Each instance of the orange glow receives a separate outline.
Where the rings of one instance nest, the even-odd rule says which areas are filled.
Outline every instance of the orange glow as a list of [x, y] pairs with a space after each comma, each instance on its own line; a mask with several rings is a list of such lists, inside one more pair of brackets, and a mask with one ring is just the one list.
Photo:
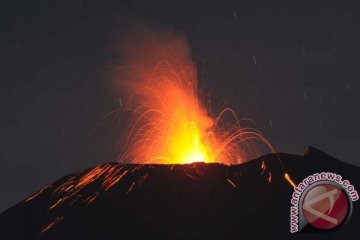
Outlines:
[[165, 163], [169, 164], [178, 163], [207, 162], [214, 162], [209, 141], [206, 136], [208, 128], [212, 125], [212, 121], [200, 107], [196, 100], [191, 88], [187, 87], [184, 83], [179, 83], [173, 80], [177, 78], [177, 72], [161, 72], [156, 74], [162, 79], [161, 83], [148, 84], [145, 88], [140, 88], [140, 97], [145, 97], [144, 102], [140, 104], [134, 113], [136, 119], [138, 117], [136, 124], [131, 130], [130, 150], [137, 162], [146, 163]]
[[272, 180], [272, 175], [270, 171], [269, 174], [269, 175], [267, 179], [267, 180], [270, 184]]
[[[126, 143], [127, 149], [121, 151], [120, 162], [130, 161], [136, 163], [186, 164], [196, 162], [218, 162], [226, 164], [238, 164], [248, 159], [247, 155], [257, 152], [253, 140], [259, 140], [271, 147], [267, 140], [257, 130], [250, 128], [242, 128], [234, 112], [230, 109], [226, 109], [217, 117], [211, 118], [204, 106], [202, 106], [197, 95], [197, 84], [195, 71], [193, 66], [176, 71], [167, 60], [154, 67], [151, 73], [145, 73], [143, 86], [138, 86], [131, 97], [129, 109], [132, 109], [133, 125], [129, 131], [128, 142]], [[224, 114], [230, 114], [234, 121], [227, 130], [223, 127], [222, 118]]]
[[135, 163], [163, 163], [170, 164], [200, 162], [214, 162], [215, 158], [212, 146], [209, 129], [215, 122], [207, 116], [206, 112], [199, 103], [196, 96], [195, 75], [194, 71], [191, 67], [187, 71], [177, 72], [169, 65], [169, 62], [163, 62], [153, 68], [150, 73], [146, 73], [143, 77], [145, 82], [135, 88], [134, 93], [130, 98], [133, 106], [133, 120], [134, 126], [129, 130], [130, 134], [127, 143], [129, 147], [128, 152]]
[[216, 116], [211, 116], [198, 93], [198, 84], [196, 68], [191, 59], [189, 49], [184, 38], [168, 34], [158, 36], [151, 33], [150, 40], [146, 42], [146, 36], [142, 35], [139, 39], [135, 38], [120, 46], [120, 53], [127, 60], [127, 64], [116, 68], [111, 77], [113, 92], [121, 91], [117, 95], [122, 95], [125, 105], [119, 111], [125, 110], [131, 113], [129, 123], [128, 136], [118, 144], [118, 161], [124, 163], [130, 163], [151, 164], [155, 163], [166, 164], [184, 164], [196, 162], [232, 164], [238, 164], [256, 157], [261, 154], [257, 147], [256, 142], [262, 142], [271, 152], [275, 152], [271, 145], [259, 131], [252, 127], [242, 127], [244, 121], [253, 122], [247, 119], [239, 120], [233, 110], [226, 108]]
[[32, 195], [26, 199], [25, 198], [25, 202], [31, 201], [32, 200], [36, 198], [40, 195], [46, 190], [52, 186], [48, 186], [46, 187], [45, 187], [41, 189], [37, 192]]
[[292, 179], [290, 177], [288, 173], [286, 173], [285, 172], [284, 177], [289, 184], [293, 187], [294, 187], [295, 189], [296, 185]]
[[64, 217], [56, 217], [52, 222], [41, 231], [43, 233], [47, 232], [51, 228], [58, 223], [63, 220]]

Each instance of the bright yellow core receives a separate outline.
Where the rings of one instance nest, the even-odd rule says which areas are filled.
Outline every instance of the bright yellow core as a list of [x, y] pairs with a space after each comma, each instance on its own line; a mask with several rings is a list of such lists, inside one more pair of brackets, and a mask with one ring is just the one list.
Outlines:
[[170, 136], [170, 145], [168, 149], [171, 153], [167, 156], [172, 156], [171, 162], [176, 163], [184, 164], [196, 162], [211, 162], [211, 150], [209, 145], [205, 143], [204, 138], [204, 131], [202, 134], [199, 125], [193, 122], [187, 123], [183, 121], [180, 129], [176, 128], [176, 134]]

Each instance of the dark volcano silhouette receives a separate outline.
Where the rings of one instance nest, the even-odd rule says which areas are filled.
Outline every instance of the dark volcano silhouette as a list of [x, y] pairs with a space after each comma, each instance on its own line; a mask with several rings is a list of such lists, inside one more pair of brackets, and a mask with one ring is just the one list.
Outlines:
[[354, 202], [353, 214], [349, 222], [338, 230], [328, 233], [289, 233], [289, 209], [293, 188], [284, 178], [284, 172], [277, 157], [281, 159], [287, 172], [296, 183], [311, 174], [324, 171], [335, 172], [350, 180], [355, 187], [360, 187], [359, 168], [339, 161], [313, 148], [309, 148], [304, 156], [281, 154], [270, 154], [240, 165], [228, 166], [217, 164], [209, 164], [197, 163], [185, 165], [124, 165], [117, 163], [104, 164], [80, 173], [66, 176], [4, 212], [0, 216], [0, 239], [102, 239], [106, 240], [117, 239], [266, 239], [357, 239], [358, 225], [360, 221], [359, 202]]

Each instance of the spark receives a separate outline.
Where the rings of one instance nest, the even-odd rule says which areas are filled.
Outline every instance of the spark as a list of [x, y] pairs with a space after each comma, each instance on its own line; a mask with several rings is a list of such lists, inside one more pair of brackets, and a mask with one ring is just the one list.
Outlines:
[[203, 176], [204, 174], [200, 169], [196, 168], [196, 172], [199, 176]]
[[121, 166], [121, 168], [116, 170], [112, 169], [108, 171], [108, 173], [105, 177], [105, 179], [102, 184], [102, 188], [106, 191], [108, 190], [121, 180], [128, 172], [128, 170], [126, 170], [121, 173], [121, 172], [123, 168]]
[[[174, 36], [165, 34], [165, 39], [153, 32], [154, 38], [146, 39], [146, 35], [135, 38], [123, 46], [127, 46], [120, 51], [126, 59], [132, 59], [126, 64], [115, 68], [111, 80], [114, 88], [122, 91], [121, 100], [121, 108], [114, 110], [105, 116], [96, 126], [123, 111], [128, 114], [129, 118], [125, 124], [129, 127], [124, 136], [120, 136], [114, 148], [117, 154], [116, 161], [121, 163], [142, 164], [187, 164], [195, 162], [231, 164], [239, 164], [257, 157], [264, 148], [259, 148], [259, 145], [265, 146], [269, 152], [275, 153], [274, 148], [262, 133], [255, 126], [254, 122], [250, 119], [239, 119], [234, 111], [229, 108], [225, 108], [217, 114], [206, 104], [210, 101], [209, 94], [204, 93], [199, 89], [197, 76], [199, 75], [196, 67], [190, 56], [189, 48], [183, 36]], [[253, 62], [257, 64], [256, 56], [253, 56]], [[262, 70], [258, 68], [260, 75]]]
[[141, 187], [145, 181], [149, 176], [149, 174], [145, 174], [147, 175], [143, 175], [139, 180], [137, 183], [138, 187]]
[[[157, 65], [150, 75], [156, 79], [143, 76], [147, 84], [138, 86], [134, 91], [138, 99], [129, 102], [130, 106], [135, 103], [132, 113], [133, 123], [125, 142], [123, 150], [119, 150], [119, 162], [126, 162], [146, 164], [156, 163], [169, 164], [184, 164], [196, 162], [203, 162], [207, 163], [216, 162], [227, 164], [238, 164], [259, 155], [256, 149], [254, 141], [258, 141], [264, 144], [273, 152], [273, 148], [267, 139], [257, 129], [250, 127], [242, 127], [244, 120], [239, 120], [233, 110], [226, 108], [215, 117], [209, 116], [206, 110], [199, 100], [196, 92], [197, 86], [194, 70], [187, 72], [186, 68], [177, 73], [167, 60]], [[223, 122], [225, 117], [234, 121]]]
[[237, 186], [234, 182], [227, 178], [227, 182], [234, 188], [237, 188]]
[[87, 202], [89, 204], [93, 202], [99, 195], [101, 193], [97, 192], [94, 192], [94, 193], [86, 198], [85, 197], [85, 202]]
[[47, 189], [52, 186], [48, 186], [46, 187], [45, 187], [41, 189], [37, 192], [32, 195], [26, 199], [25, 198], [25, 202], [31, 201], [32, 200], [36, 198], [41, 194]]
[[135, 185], [135, 182], [132, 182], [132, 183], [128, 189], [126, 193], [126, 195], [130, 193], [133, 189]]
[[272, 179], [272, 175], [270, 171], [269, 174], [269, 175], [267, 179], [268, 183], [271, 183]]
[[197, 178], [192, 175], [188, 173], [185, 173], [185, 175], [194, 180], [197, 180]]
[[289, 184], [293, 187], [294, 187], [295, 189], [296, 185], [292, 179], [290, 177], [288, 173], [286, 173], [285, 172], [284, 177]]
[[50, 210], [54, 209], [67, 202], [70, 206], [80, 199], [90, 204], [92, 202], [98, 197], [100, 193], [93, 193], [90, 195], [83, 196], [78, 194], [82, 189], [91, 184], [95, 181], [99, 179], [101, 184], [101, 191], [107, 191], [111, 188], [127, 175], [129, 170], [122, 166], [115, 165], [109, 164], [105, 164], [96, 167], [91, 170], [80, 176], [75, 175], [70, 177], [64, 182], [59, 186], [52, 191], [52, 194], [56, 196], [56, 201], [49, 207], [49, 211]]
[[52, 222], [41, 231], [43, 233], [47, 232], [48, 230], [58, 223], [63, 220], [64, 217], [56, 217]]
[[260, 173], [263, 175], [266, 169], [265, 161], [263, 160], [261, 164], [261, 168], [262, 172]]
[[73, 205], [75, 203], [84, 196], [80, 195], [82, 194], [77, 194], [72, 201], [69, 202], [69, 206]]
[[50, 206], [49, 210], [51, 210], [55, 208], [64, 202], [64, 199], [58, 199], [54, 204]]

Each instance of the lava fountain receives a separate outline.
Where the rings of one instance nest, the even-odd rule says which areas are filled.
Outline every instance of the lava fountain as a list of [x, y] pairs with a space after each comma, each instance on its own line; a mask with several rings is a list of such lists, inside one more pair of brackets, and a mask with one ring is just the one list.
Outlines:
[[[130, 116], [128, 134], [116, 148], [118, 152], [117, 161], [124, 163], [137, 163], [183, 164], [195, 162], [203, 162], [207, 163], [216, 162], [227, 164], [237, 164], [259, 156], [258, 143], [264, 144], [271, 152], [275, 151], [267, 139], [254, 127], [244, 127], [245, 119], [239, 120], [233, 110], [226, 108], [216, 116], [211, 116], [204, 103], [205, 102], [199, 94], [197, 74], [196, 68], [190, 57], [190, 50], [184, 37], [169, 33], [155, 34], [146, 30], [146, 34], [135, 33], [130, 37], [130, 41], [123, 41], [118, 49], [122, 59], [127, 62], [113, 68], [111, 79], [111, 88], [115, 94], [126, 100], [123, 106], [113, 112], [130, 111]], [[223, 116], [230, 116], [225, 121]]]
[[[197, 74], [195, 64], [191, 61], [189, 49], [184, 37], [171, 34], [155, 34], [147, 32], [147, 34], [135, 34], [131, 41], [123, 42], [119, 49], [122, 57], [127, 63], [113, 68], [110, 85], [114, 95], [126, 100], [124, 105], [108, 114], [94, 126], [88, 137], [101, 124], [110, 119], [115, 119], [118, 125], [119, 116], [129, 116], [126, 123], [127, 129], [114, 146], [117, 160], [121, 164], [113, 163], [103, 164], [78, 174], [72, 174], [40, 190], [23, 201], [21, 206], [38, 206], [49, 203], [46, 211], [41, 210], [37, 213], [31, 208], [24, 208], [16, 212], [29, 213], [28, 219], [34, 220], [34, 213], [40, 219], [53, 219], [42, 227], [41, 234], [53, 234], [54, 226], [78, 219], [76, 214], [81, 212], [81, 217], [89, 213], [83, 210], [84, 203], [93, 204], [99, 196], [121, 206], [110, 210], [126, 209], [128, 200], [115, 200], [123, 190], [125, 196], [134, 193], [135, 204], [139, 203], [138, 197], [149, 196], [153, 199], [159, 199], [161, 205], [181, 192], [182, 211], [194, 210], [199, 196], [185, 197], [185, 190], [191, 193], [205, 186], [202, 180], [206, 178], [209, 168], [203, 164], [191, 164], [183, 166], [175, 166], [175, 164], [185, 164], [199, 162], [233, 165], [255, 158], [262, 154], [260, 145], [264, 146], [273, 153], [275, 152], [268, 140], [254, 127], [245, 126], [247, 122], [254, 125], [250, 119], [238, 119], [234, 111], [227, 107], [216, 115], [209, 114], [211, 109], [204, 104], [205, 100], [199, 95]], [[230, 193], [227, 189], [231, 186], [231, 191], [236, 191], [242, 174], [238, 166], [215, 166], [216, 178], [219, 184], [214, 185], [217, 189], [212, 193], [212, 179], [200, 196], [215, 196], [215, 201], [205, 202], [205, 206], [213, 206], [218, 214], [217, 200], [220, 194], [229, 197], [242, 195]], [[184, 182], [164, 198], [156, 191], [164, 189], [163, 183], [154, 172], [162, 172], [161, 177], [168, 176], [169, 168], [173, 173], [169, 182], [185, 177]], [[272, 174], [265, 164], [265, 160], [262, 160], [260, 169], [266, 185], [272, 182]], [[148, 178], [152, 179], [148, 188], [143, 192], [151, 195], [135, 195]], [[293, 188], [297, 185], [284, 170], [284, 178]], [[144, 164], [167, 164], [168, 170], [159, 167], [156, 171], [149, 170], [156, 167]], [[102, 202], [91, 208], [91, 215], [100, 206], [102, 212], [106, 202]], [[74, 224], [69, 224], [77, 230], [88, 232], [88, 227], [78, 227]], [[80, 207], [81, 211], [70, 211], [71, 207]], [[187, 188], [187, 178], [191, 178], [191, 187]], [[19, 221], [23, 227], [24, 217], [22, 213]], [[151, 203], [144, 207], [154, 208], [151, 201], [143, 201]], [[110, 196], [105, 193], [116, 188]], [[125, 214], [133, 215], [131, 211], [125, 210]], [[30, 234], [37, 233], [32, 226]], [[144, 211], [141, 216], [145, 216], [149, 211]], [[32, 205], [29, 202], [41, 200]], [[251, 185], [243, 189], [252, 189]], [[202, 168], [208, 169], [204, 174]], [[166, 207], [176, 206], [172, 203]], [[285, 170], [279, 158], [282, 169]], [[153, 217], [150, 213], [152, 225]], [[138, 209], [134, 206], [130, 209]], [[250, 200], [246, 198], [246, 203]]]

